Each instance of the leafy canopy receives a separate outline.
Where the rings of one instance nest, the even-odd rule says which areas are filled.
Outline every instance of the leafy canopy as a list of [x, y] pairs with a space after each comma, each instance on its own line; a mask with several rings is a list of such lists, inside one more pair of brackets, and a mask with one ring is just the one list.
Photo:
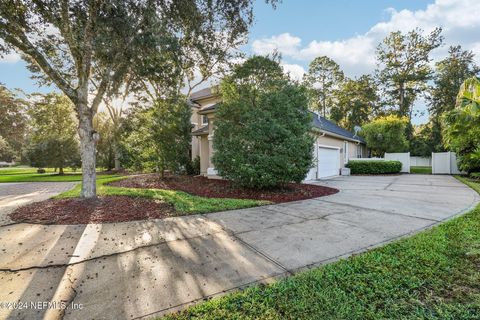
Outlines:
[[215, 150], [212, 160], [220, 176], [233, 181], [240, 186], [259, 189], [277, 187], [293, 181], [298, 182], [302, 181], [312, 164], [313, 138], [309, 135], [311, 116], [307, 109], [307, 96], [304, 88], [293, 82], [283, 73], [278, 61], [266, 57], [254, 56], [235, 68], [232, 74], [221, 82], [222, 102], [215, 113], [213, 142]]
[[68, 166], [76, 168], [80, 165], [78, 145], [77, 126], [76, 120], [73, 115], [73, 105], [66, 96], [54, 93], [44, 95], [40, 95], [37, 100], [28, 111], [31, 121], [32, 131], [27, 149], [27, 157], [31, 166], [38, 167], [44, 167], [48, 166], [60, 169], [60, 173], [63, 173], [63, 168]]
[[444, 136], [446, 146], [457, 153], [459, 160], [460, 169], [469, 172], [480, 171], [480, 78], [473, 77], [466, 80], [461, 87], [457, 97], [457, 105], [455, 109], [447, 113], [444, 118], [445, 123]]
[[402, 118], [394, 115], [387, 115], [389, 116], [380, 117], [363, 126], [362, 130], [360, 133], [365, 139], [369, 148], [371, 148], [373, 156], [383, 156], [385, 152], [407, 152], [409, 145], [406, 137], [405, 130], [408, 124], [408, 119], [405, 117]]

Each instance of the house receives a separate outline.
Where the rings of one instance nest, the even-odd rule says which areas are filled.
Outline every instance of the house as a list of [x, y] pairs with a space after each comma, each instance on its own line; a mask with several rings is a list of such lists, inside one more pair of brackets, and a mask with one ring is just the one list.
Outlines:
[[[367, 148], [364, 140], [353, 133], [316, 114], [313, 113], [312, 128], [311, 132], [316, 138], [314, 144], [314, 166], [308, 173], [305, 180], [311, 180], [340, 175], [340, 169], [344, 167], [349, 158], [360, 158], [367, 157]], [[200, 90], [190, 95], [190, 100], [192, 107], [192, 116], [191, 118], [193, 127], [192, 136], [192, 159], [198, 156], [200, 157], [200, 171], [201, 175], [211, 178], [218, 178], [217, 173], [211, 160], [211, 157], [214, 151], [213, 144], [214, 125], [216, 108], [221, 101], [221, 98], [218, 92], [218, 87], [213, 87]]]

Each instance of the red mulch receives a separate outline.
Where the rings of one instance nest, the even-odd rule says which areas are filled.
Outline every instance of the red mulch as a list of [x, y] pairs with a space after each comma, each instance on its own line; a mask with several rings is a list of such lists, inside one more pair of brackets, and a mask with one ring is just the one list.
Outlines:
[[164, 189], [171, 190], [180, 190], [195, 195], [214, 198], [228, 198], [245, 199], [264, 200], [279, 203], [320, 197], [337, 193], [337, 189], [316, 185], [293, 183], [288, 184], [285, 188], [261, 191], [234, 187], [231, 182], [226, 180], [212, 179], [198, 176], [194, 177], [190, 176], [169, 176], [162, 178], [156, 174], [149, 174], [147, 175], [136, 176], [111, 183], [110, 185], [119, 187], [138, 188]]
[[105, 223], [165, 218], [173, 214], [175, 210], [172, 205], [162, 202], [149, 199], [139, 198], [135, 198], [124, 196], [108, 196], [92, 200], [88, 200], [76, 198], [66, 199], [51, 199], [35, 203], [21, 207], [10, 214], [10, 218], [17, 222], [21, 222], [45, 224], [74, 224]]

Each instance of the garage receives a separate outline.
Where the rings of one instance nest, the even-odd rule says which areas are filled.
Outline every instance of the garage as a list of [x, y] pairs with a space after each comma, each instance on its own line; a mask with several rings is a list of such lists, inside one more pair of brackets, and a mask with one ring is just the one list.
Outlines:
[[323, 178], [328, 177], [335, 176], [339, 175], [340, 167], [340, 152], [339, 148], [334, 148], [322, 146], [319, 146], [317, 156], [318, 161], [317, 164], [317, 178]]

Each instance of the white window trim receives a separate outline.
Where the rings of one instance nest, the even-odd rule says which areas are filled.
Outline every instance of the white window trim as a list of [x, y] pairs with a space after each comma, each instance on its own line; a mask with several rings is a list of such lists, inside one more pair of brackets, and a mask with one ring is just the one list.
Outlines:
[[348, 162], [348, 156], [349, 152], [348, 154], [349, 149], [348, 145], [348, 141], [344, 141], [344, 164], [347, 164]]

